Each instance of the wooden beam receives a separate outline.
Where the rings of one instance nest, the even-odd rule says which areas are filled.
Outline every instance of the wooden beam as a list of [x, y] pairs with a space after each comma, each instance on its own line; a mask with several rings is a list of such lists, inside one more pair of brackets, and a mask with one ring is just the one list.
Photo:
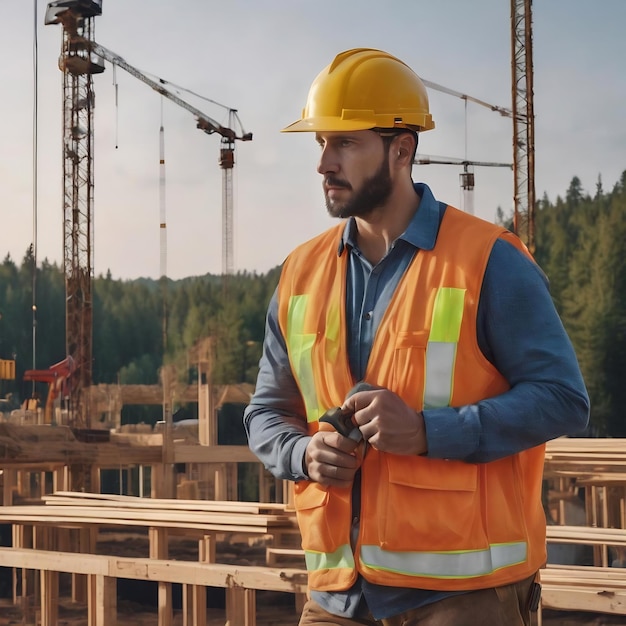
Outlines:
[[238, 587], [294, 593], [305, 593], [307, 588], [307, 571], [297, 568], [271, 568], [260, 566], [242, 566], [229, 564], [199, 563], [188, 561], [173, 561], [145, 558], [114, 557], [103, 555], [77, 554], [51, 551], [0, 547], [0, 561], [3, 566], [36, 570], [74, 573], [96, 575], [115, 578], [194, 584], [220, 588]]
[[248, 446], [214, 445], [195, 445], [179, 443], [174, 442], [174, 463], [205, 463], [242, 462], [259, 463], [259, 459], [253, 453]]
[[558, 610], [579, 611], [587, 611], [601, 613], [626, 615], [626, 590], [606, 588], [599, 589], [569, 586], [561, 584], [545, 583], [542, 587], [542, 608]]
[[254, 533], [267, 534], [274, 528], [278, 530], [293, 528], [297, 525], [294, 516], [205, 512], [201, 511], [184, 511], [124, 509], [115, 507], [83, 507], [40, 505], [0, 507], [0, 523], [34, 524], [41, 527], [67, 525], [140, 526], [156, 526], [170, 528], [184, 528], [195, 530]]
[[142, 498], [135, 496], [82, 492], [58, 491], [43, 497], [43, 502], [60, 505], [67, 504], [73, 505], [82, 504], [93, 506], [113, 506], [118, 503], [125, 507], [166, 509], [171, 510], [181, 509], [186, 511], [193, 510], [216, 512], [263, 514], [278, 514], [287, 512], [287, 506], [281, 503], [263, 502], [248, 502], [215, 500], [211, 501], [157, 498]]
[[90, 575], [88, 578], [89, 582], [88, 587], [88, 626], [115, 626], [118, 624], [117, 615], [117, 579], [99, 575]]
[[548, 525], [546, 533], [548, 543], [568, 543], [592, 545], [617, 545], [626, 546], [626, 529], [604, 528], [598, 527], [580, 526]]

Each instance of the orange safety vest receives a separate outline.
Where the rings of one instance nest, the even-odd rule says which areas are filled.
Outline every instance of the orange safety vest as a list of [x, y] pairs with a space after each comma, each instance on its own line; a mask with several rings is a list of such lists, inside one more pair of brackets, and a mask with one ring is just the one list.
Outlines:
[[[356, 547], [351, 549], [351, 489], [330, 488], [308, 480], [295, 483], [295, 503], [312, 590], [346, 590], [356, 581], [357, 573], [377, 584], [438, 590], [471, 590], [508, 584], [533, 575], [545, 561], [545, 517], [541, 503], [544, 445], [484, 464], [380, 452], [369, 447], [362, 463], [361, 523]], [[477, 310], [484, 273], [493, 244], [502, 237], [530, 256], [522, 242], [506, 230], [447, 206], [434, 250], [419, 250], [403, 276], [377, 330], [364, 380], [391, 390], [417, 411], [434, 407], [463, 406], [506, 392], [510, 385], [479, 350], [476, 334]], [[291, 367], [304, 401], [310, 434], [319, 430], [319, 417], [330, 407], [341, 405], [353, 383], [348, 360], [345, 310], [347, 254], [336, 254], [344, 225], [340, 224], [294, 250], [285, 262], [279, 285], [279, 322], [286, 341]]]

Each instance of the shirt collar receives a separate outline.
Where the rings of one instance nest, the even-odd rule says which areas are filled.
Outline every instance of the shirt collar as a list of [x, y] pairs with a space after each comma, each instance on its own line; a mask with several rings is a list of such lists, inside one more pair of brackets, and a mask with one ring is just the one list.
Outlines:
[[[429, 187], [424, 183], [414, 183], [414, 189], [420, 197], [419, 207], [404, 233], [399, 237], [417, 248], [429, 250], [434, 248], [438, 232], [440, 220], [440, 204], [434, 197]], [[338, 256], [342, 254], [346, 246], [356, 247], [356, 222], [352, 216], [346, 222], [342, 237], [338, 247]]]

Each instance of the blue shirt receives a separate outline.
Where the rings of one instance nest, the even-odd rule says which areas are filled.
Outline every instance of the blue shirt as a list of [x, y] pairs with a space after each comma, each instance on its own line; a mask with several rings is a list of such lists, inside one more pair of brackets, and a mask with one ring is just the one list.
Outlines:
[[[477, 319], [477, 337], [481, 351], [509, 382], [511, 388], [508, 392], [472, 405], [423, 410], [429, 457], [484, 463], [516, 453], [562, 435], [581, 433], [586, 426], [589, 414], [589, 400], [574, 351], [549, 294], [547, 279], [538, 266], [505, 241], [499, 239], [493, 247], [483, 281]], [[434, 247], [446, 204], [436, 201], [426, 184], [417, 183], [415, 189], [420, 198], [419, 208], [404, 233], [396, 239], [384, 258], [374, 267], [363, 257], [356, 244], [356, 221], [348, 219], [338, 254], [349, 254], [346, 311], [349, 359], [355, 382], [362, 379], [378, 325], [401, 277], [415, 255]], [[264, 346], [255, 393], [243, 417], [251, 448], [276, 477], [297, 481], [308, 478], [303, 467], [304, 455], [309, 439], [303, 402], [290, 368], [285, 341], [278, 324], [278, 303], [276, 292], [268, 308]], [[450, 593], [373, 585], [360, 578], [351, 590], [328, 593], [312, 592], [312, 597], [331, 613], [348, 617], [356, 617], [366, 604], [374, 619], [383, 619], [440, 599]]]

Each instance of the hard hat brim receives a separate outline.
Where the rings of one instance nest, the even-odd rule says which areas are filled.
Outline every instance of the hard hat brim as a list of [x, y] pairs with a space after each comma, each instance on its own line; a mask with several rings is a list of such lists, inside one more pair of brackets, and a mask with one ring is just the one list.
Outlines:
[[299, 120], [283, 128], [280, 132], [339, 132], [343, 131], [347, 132], [372, 129], [376, 127], [375, 121], [354, 119], [348, 120], [336, 117], [316, 117]]

